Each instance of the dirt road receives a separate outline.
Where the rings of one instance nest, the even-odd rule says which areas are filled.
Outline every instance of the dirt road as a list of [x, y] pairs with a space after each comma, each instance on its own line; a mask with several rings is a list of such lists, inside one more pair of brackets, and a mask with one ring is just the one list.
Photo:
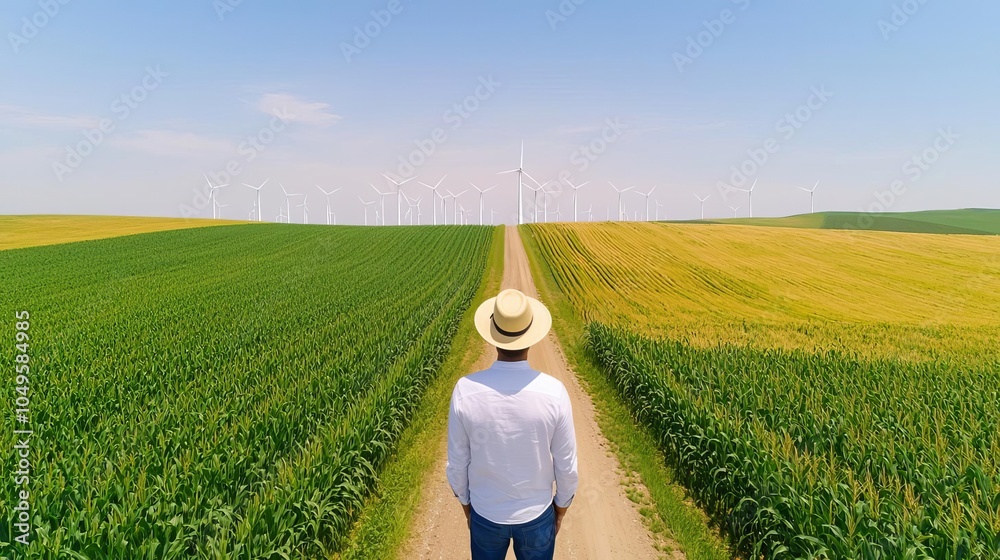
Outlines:
[[[617, 459], [611, 454], [595, 420], [593, 405], [569, 368], [554, 333], [550, 333], [546, 340], [529, 350], [529, 362], [533, 368], [552, 375], [564, 383], [572, 400], [578, 450], [579, 489], [557, 537], [556, 559], [640, 560], [659, 556], [635, 506], [626, 496], [622, 486]], [[470, 558], [469, 534], [464, 515], [446, 480], [446, 440], [441, 440], [441, 458], [424, 487], [420, 506], [402, 557], [408, 558], [457, 560]], [[502, 288], [516, 288], [533, 297], [538, 297], [521, 240], [515, 227], [506, 227], [505, 254]], [[495, 351], [484, 342], [483, 355], [476, 369], [488, 367], [495, 359]], [[515, 558], [510, 549], [507, 558]]]

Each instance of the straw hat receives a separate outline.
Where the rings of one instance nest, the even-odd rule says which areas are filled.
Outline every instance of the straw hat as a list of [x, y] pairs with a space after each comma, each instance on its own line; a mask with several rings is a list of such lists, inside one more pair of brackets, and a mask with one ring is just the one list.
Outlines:
[[549, 331], [552, 321], [550, 313], [542, 303], [514, 289], [507, 289], [500, 292], [497, 297], [491, 298], [481, 304], [475, 314], [475, 325], [480, 335], [489, 343], [499, 348], [509, 350], [519, 350], [527, 348], [541, 341]]

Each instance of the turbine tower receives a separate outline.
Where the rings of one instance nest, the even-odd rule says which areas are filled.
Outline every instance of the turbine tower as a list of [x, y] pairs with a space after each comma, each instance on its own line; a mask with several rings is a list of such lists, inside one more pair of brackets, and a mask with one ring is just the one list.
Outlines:
[[263, 187], [267, 182], [270, 178], [266, 178], [264, 182], [260, 186], [256, 187], [249, 184], [244, 183], [244, 185], [256, 191], [256, 205], [255, 214], [258, 222], [262, 221], [261, 220], [260, 201], [260, 192]]
[[[540, 192], [545, 193], [544, 189], [547, 185], [551, 183], [551, 180], [547, 181], [543, 184], [538, 183], [536, 180], [529, 175], [529, 179], [536, 184], [537, 188], [533, 188], [529, 186], [534, 191], [533, 204], [533, 214], [532, 212], [533, 223], [537, 223], [537, 212], [538, 208], [537, 201], [537, 194]], [[543, 203], [545, 202], [543, 198]]]
[[637, 191], [637, 193], [645, 198], [645, 221], [649, 221], [649, 198], [655, 189], [657, 187], [655, 186], [647, 193], [642, 193]]
[[331, 214], [332, 214], [330, 198], [329, 197], [333, 194], [339, 191], [342, 187], [333, 190], [329, 192], [326, 191], [321, 187], [317, 183], [316, 187], [327, 197], [326, 202], [327, 225], [331, 225]]
[[810, 206], [811, 208], [810, 213], [815, 213], [814, 204], [814, 194], [817, 188], [820, 181], [817, 181], [812, 190], [801, 187], [797, 187], [797, 188], [806, 192], [810, 193]]
[[634, 188], [634, 186], [629, 187], [624, 189], [620, 189], [613, 183], [610, 180], [609, 183], [618, 193], [618, 213], [617, 220], [622, 221], [623, 212], [622, 201], [622, 194]]
[[223, 185], [213, 186], [207, 176], [208, 175], [204, 175], [210, 189], [209, 203], [212, 207], [213, 215], [213, 219], [217, 219], [217, 198], [215, 194], [215, 190], [230, 186], [227, 184]]
[[518, 173], [518, 190], [517, 194], [518, 218], [518, 225], [524, 224], [522, 198], [523, 182], [522, 175], [526, 176], [537, 184], [537, 183], [523, 168], [523, 161], [524, 143], [522, 140], [519, 167], [514, 169], [500, 172], [497, 174]]
[[220, 204], [216, 199], [215, 203], [218, 210], [218, 219], [221, 219], [221, 208], [223, 208], [229, 206], [228, 204]]
[[364, 225], [368, 227], [367, 210], [369, 205], [374, 205], [377, 201], [374, 200], [370, 202], [366, 202], [364, 199], [359, 196], [359, 199], [363, 205], [364, 217]]
[[280, 182], [279, 184], [285, 196], [284, 203], [285, 201], [285, 213], [286, 223], [290, 223], [290, 203], [289, 199], [293, 196], [301, 196], [297, 193], [288, 193]]
[[[401, 225], [402, 212], [401, 208], [402, 208], [400, 195], [401, 193], [401, 186], [411, 180], [415, 179], [415, 177], [412, 177], [399, 182], [396, 181], [387, 175], [383, 174], [383, 178], [384, 177], [396, 186], [397, 204], [397, 225]], [[384, 221], [384, 215], [383, 217], [383, 223]]]
[[[453, 197], [454, 224], [458, 225], [460, 220], [459, 207], [458, 197], [459, 197], [469, 191], [466, 189], [457, 194], [452, 193], [450, 190], [447, 191], [452, 199]], [[464, 206], [463, 209], [464, 212]]]
[[752, 219], [752, 193], [757, 183], [756, 178], [753, 184], [750, 189], [740, 189], [738, 188], [734, 189], [737, 190], [748, 193], [748, 217]]
[[[385, 193], [378, 190], [373, 184], [369, 183], [370, 186], [380, 195], [381, 201], [381, 216], [382, 226], [386, 225], [385, 222], [385, 197], [391, 195], [391, 192]], [[376, 226], [378, 223], [378, 219], [376, 219]]]
[[699, 196], [695, 193], [696, 194], [694, 196], [698, 199], [701, 204], [701, 220], [705, 220], [704, 213], [704, 204], [711, 196], [712, 195], [707, 195], [704, 199]]
[[485, 189], [480, 189], [476, 184], [469, 182], [475, 190], [479, 192], [480, 220], [480, 225], [484, 225], [484, 197], [485, 193], [497, 187], [499, 185], [495, 185]]
[[734, 206], [736, 207], [730, 206], [730, 209], [733, 210], [734, 214], [734, 218], [737, 218], [738, 216], [738, 211], [740, 208], [740, 206]]
[[[442, 179], [437, 182], [434, 186], [421, 182], [418, 183], [430, 189], [432, 192], [444, 205], [444, 196], [439, 193], [438, 189], [447, 176], [446, 174]], [[437, 203], [432, 195], [433, 224], [437, 226]], [[443, 208], [442, 215], [445, 213]]]
[[539, 188], [543, 195], [543, 224], [548, 222], [548, 213], [547, 206], [548, 196], [544, 196], [548, 194], [554, 194], [550, 191], [546, 191], [543, 187]]
[[578, 190], [589, 183], [589, 181], [583, 183], [579, 185], [575, 185], [567, 179], [566, 181], [574, 191], [573, 196], [574, 217], [573, 220], [574, 222], [578, 221]]
[[308, 214], [307, 199], [307, 195], [305, 195], [302, 203], [297, 207], [303, 208], [303, 224], [308, 224]]

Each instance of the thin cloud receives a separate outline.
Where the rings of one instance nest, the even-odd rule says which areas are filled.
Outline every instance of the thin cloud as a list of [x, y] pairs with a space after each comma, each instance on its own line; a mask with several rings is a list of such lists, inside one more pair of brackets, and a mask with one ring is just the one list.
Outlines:
[[0, 122], [12, 126], [27, 128], [58, 129], [72, 129], [93, 128], [99, 125], [100, 119], [96, 117], [60, 115], [47, 113], [26, 107], [6, 104], [0, 104]]
[[161, 156], [182, 156], [233, 153], [236, 149], [230, 142], [198, 135], [190, 132], [181, 132], [170, 130], [140, 130], [129, 135], [113, 137], [113, 144], [122, 149], [146, 153]]
[[331, 126], [343, 118], [329, 111], [330, 105], [322, 102], [308, 102], [293, 95], [280, 93], [264, 94], [258, 101], [256, 105], [257, 110], [270, 115], [280, 115], [292, 122], [315, 126]]

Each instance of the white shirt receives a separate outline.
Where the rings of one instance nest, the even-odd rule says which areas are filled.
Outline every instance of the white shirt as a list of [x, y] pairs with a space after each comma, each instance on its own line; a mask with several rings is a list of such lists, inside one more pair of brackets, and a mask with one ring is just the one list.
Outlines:
[[452, 393], [448, 424], [448, 461], [446, 471], [450, 487], [463, 505], [471, 504], [482, 517], [499, 524], [518, 524], [530, 521], [542, 514], [553, 501], [553, 481], [556, 485], [554, 500], [558, 507], [568, 507], [576, 491], [578, 482], [575, 433], [570, 400], [564, 385], [555, 378], [531, 369], [527, 361], [511, 362], [496, 361], [490, 368], [459, 379]]

